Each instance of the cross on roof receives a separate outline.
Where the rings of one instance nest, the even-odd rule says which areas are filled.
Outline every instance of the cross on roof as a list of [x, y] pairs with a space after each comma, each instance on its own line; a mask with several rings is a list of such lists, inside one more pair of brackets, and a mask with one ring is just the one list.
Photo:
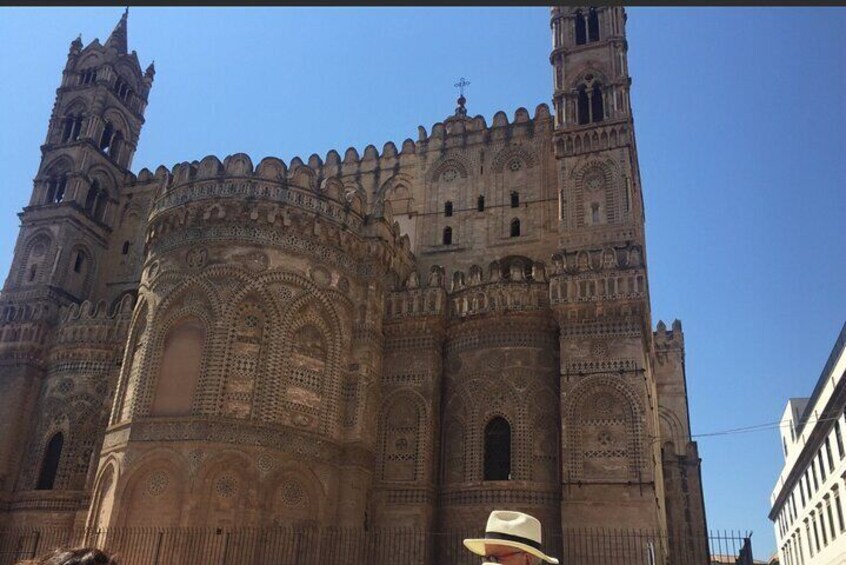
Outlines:
[[465, 87], [471, 84], [470, 81], [467, 80], [463, 77], [461, 77], [459, 81], [460, 82], [455, 83], [454, 86], [455, 87], [459, 88], [460, 92], [460, 96], [464, 97], [464, 87]]

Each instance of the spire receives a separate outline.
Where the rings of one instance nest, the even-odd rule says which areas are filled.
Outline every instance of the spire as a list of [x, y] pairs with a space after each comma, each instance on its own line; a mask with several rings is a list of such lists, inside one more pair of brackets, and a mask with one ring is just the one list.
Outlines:
[[116, 49], [119, 54], [127, 54], [127, 20], [129, 7], [127, 6], [123, 15], [109, 37], [105, 44], [106, 48], [112, 47]]

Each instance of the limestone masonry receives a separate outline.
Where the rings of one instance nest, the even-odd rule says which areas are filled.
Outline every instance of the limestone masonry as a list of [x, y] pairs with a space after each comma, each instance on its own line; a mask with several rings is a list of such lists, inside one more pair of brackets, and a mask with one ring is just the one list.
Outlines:
[[491, 509], [512, 508], [538, 516], [550, 536], [568, 527], [669, 529], [705, 539], [705, 519], [697, 448], [690, 435], [684, 368], [684, 338], [679, 321], [652, 329], [644, 236], [644, 212], [631, 110], [624, 9], [551, 8], [553, 105], [485, 118], [467, 116], [463, 96], [452, 116], [400, 144], [286, 162], [272, 157], [255, 164], [244, 153], [130, 173], [155, 72], [128, 50], [126, 14], [105, 43], [72, 41], [29, 204], [20, 212], [21, 228], [0, 305], [0, 528], [51, 524], [78, 527], [328, 525], [367, 529], [404, 527], [443, 531], [479, 530]]

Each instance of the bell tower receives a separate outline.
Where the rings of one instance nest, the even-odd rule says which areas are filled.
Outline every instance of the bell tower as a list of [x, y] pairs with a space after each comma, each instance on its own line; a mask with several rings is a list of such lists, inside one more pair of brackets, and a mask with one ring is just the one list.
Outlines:
[[129, 170], [139, 138], [144, 114], [155, 71], [152, 65], [143, 73], [135, 52], [127, 52], [127, 16], [125, 12], [103, 45], [96, 39], [84, 47], [80, 37], [72, 41], [52, 111], [29, 203], [19, 214], [20, 227], [11, 267], [0, 297], [0, 410], [4, 415], [4, 424], [0, 429], [0, 500], [14, 491], [42, 488], [37, 480], [19, 475], [26, 442], [38, 425], [32, 417], [49, 372], [49, 349], [54, 342], [61, 308], [88, 300], [94, 305], [107, 298], [103, 289], [104, 265], [112, 234], [118, 223], [119, 202], [132, 175]]
[[643, 246], [643, 215], [630, 100], [631, 79], [628, 72], [625, 30], [626, 15], [622, 7], [563, 7], [552, 9], [553, 50], [550, 59], [553, 68], [555, 123], [555, 149], [559, 164], [561, 246], [566, 249], [588, 244], [621, 244], [634, 241]]
[[654, 438], [658, 435], [657, 389], [652, 369], [650, 311], [644, 249], [644, 220], [632, 118], [625, 28], [626, 16], [623, 7], [552, 7], [551, 16], [555, 127], [553, 136], [559, 199], [559, 251], [554, 257], [555, 275], [551, 283], [551, 296], [560, 328], [562, 527], [573, 527], [666, 530], [661, 455]]

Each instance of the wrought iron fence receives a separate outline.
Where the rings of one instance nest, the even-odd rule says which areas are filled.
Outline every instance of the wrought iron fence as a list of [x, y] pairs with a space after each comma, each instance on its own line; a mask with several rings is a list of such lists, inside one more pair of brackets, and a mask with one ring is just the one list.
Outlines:
[[[405, 529], [367, 531], [335, 528], [305, 528], [274, 527], [264, 528], [211, 529], [207, 528], [114, 528], [106, 530], [85, 530], [61, 528], [16, 529], [0, 530], [0, 565], [11, 565], [61, 547], [93, 546], [118, 554], [122, 565], [225, 565], [229, 564], [308, 565], [400, 564], [405, 565], [479, 565], [480, 559], [465, 549], [462, 542], [464, 538], [479, 536], [479, 532], [429, 532]], [[752, 565], [750, 534], [735, 532], [713, 532], [707, 538], [642, 530], [589, 529], [565, 529], [560, 535], [545, 536], [544, 544], [549, 554], [558, 557], [562, 565], [710, 565], [715, 564]]]

